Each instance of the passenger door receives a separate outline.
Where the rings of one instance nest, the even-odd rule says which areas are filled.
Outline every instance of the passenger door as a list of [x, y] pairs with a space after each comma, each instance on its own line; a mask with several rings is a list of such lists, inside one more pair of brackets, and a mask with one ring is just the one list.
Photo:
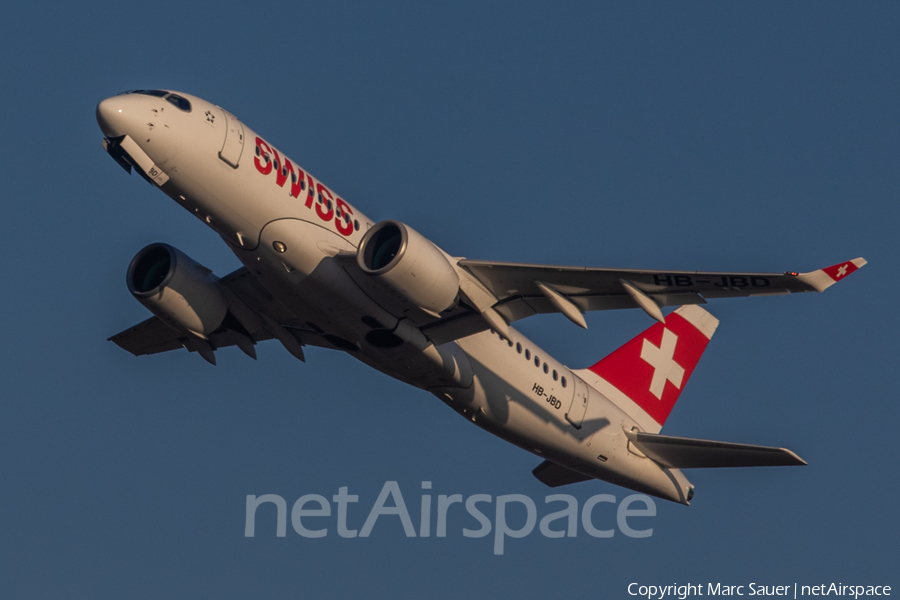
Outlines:
[[226, 127], [226, 131], [224, 144], [218, 156], [225, 162], [234, 168], [238, 167], [240, 158], [244, 147], [244, 133], [242, 123], [227, 111], [219, 107], [225, 115]]

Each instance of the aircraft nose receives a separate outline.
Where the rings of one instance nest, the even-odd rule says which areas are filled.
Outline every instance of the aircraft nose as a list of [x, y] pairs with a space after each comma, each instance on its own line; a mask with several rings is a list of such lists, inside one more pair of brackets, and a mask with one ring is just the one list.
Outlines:
[[127, 133], [126, 126], [129, 116], [127, 103], [124, 97], [118, 96], [114, 96], [101, 101], [96, 108], [96, 117], [99, 125], [105, 137], [109, 139], [119, 137]]

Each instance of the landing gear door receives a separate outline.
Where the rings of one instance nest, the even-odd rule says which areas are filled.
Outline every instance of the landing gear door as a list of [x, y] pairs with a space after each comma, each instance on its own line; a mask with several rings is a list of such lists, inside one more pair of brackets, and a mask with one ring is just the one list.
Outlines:
[[566, 414], [566, 419], [577, 429], [581, 429], [586, 412], [588, 401], [588, 391], [586, 383], [578, 377], [574, 377], [575, 390], [570, 408]]
[[219, 153], [219, 156], [224, 162], [237, 169], [244, 145], [244, 133], [242, 123], [227, 111], [221, 109], [225, 116], [226, 133], [223, 147]]

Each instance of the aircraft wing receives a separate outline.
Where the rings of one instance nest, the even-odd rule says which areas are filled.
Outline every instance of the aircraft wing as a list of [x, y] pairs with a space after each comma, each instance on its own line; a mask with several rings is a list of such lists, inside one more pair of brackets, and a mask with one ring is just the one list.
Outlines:
[[235, 345], [255, 359], [254, 345], [258, 342], [276, 338], [293, 354], [303, 361], [302, 345], [309, 345], [334, 348], [320, 333], [310, 329], [255, 281], [246, 268], [241, 268], [219, 279], [229, 297], [229, 313], [222, 328], [204, 340], [168, 325], [156, 316], [152, 317], [109, 338], [115, 344], [136, 356], [154, 354], [184, 348], [192, 352], [198, 352], [208, 361], [215, 364], [214, 350]]
[[459, 259], [457, 264], [466, 274], [461, 286], [463, 298], [473, 310], [461, 310], [462, 305], [441, 319], [424, 324], [421, 329], [437, 344], [476, 333], [490, 326], [502, 333], [506, 324], [537, 314], [558, 312], [586, 329], [583, 313], [591, 311], [640, 307], [658, 321], [664, 321], [661, 307], [706, 303], [706, 299], [774, 295], [804, 292], [821, 292], [865, 265], [866, 259], [857, 258], [811, 272], [760, 273], [638, 270], [543, 265]]
[[[560, 312], [577, 324], [586, 327], [582, 314], [589, 311], [640, 307], [658, 320], [663, 320], [662, 307], [705, 303], [708, 298], [774, 295], [824, 290], [867, 264], [864, 259], [859, 258], [807, 273], [754, 273], [633, 270], [540, 265], [460, 259], [458, 263], [466, 276], [460, 281], [464, 302], [439, 318], [422, 313], [414, 320], [435, 344], [445, 343], [493, 327], [501, 332], [506, 324], [537, 314]], [[224, 276], [220, 281], [231, 297], [230, 324], [203, 340], [174, 329], [155, 316], [110, 338], [117, 345], [137, 356], [168, 351], [184, 347], [214, 363], [215, 349], [235, 345], [254, 357], [253, 344], [276, 337], [296, 356], [302, 359], [302, 345], [336, 347], [286, 308], [265, 290], [244, 267]], [[369, 292], [376, 292], [367, 276], [357, 272], [354, 253], [335, 256], [360, 285]]]
[[183, 338], [187, 337], [166, 324], [158, 318], [154, 316], [132, 327], [109, 338], [113, 342], [121, 348], [137, 356], [160, 353], [184, 347]]
[[635, 270], [537, 265], [460, 259], [458, 264], [476, 278], [498, 301], [494, 308], [510, 322], [538, 313], [561, 312], [560, 305], [572, 304], [579, 312], [640, 307], [653, 313], [653, 305], [658, 307], [705, 303], [706, 299], [787, 294], [791, 293], [823, 291], [866, 264], [864, 259], [858, 258], [812, 272], [757, 273]]

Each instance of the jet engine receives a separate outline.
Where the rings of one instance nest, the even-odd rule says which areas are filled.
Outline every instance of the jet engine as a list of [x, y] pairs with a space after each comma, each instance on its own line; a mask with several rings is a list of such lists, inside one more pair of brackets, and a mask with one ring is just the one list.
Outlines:
[[377, 279], [391, 291], [413, 305], [435, 316], [457, 303], [459, 288], [459, 277], [450, 261], [432, 242], [411, 228], [397, 221], [386, 220], [375, 225], [363, 237], [357, 253], [357, 263], [362, 271]]
[[182, 252], [164, 243], [155, 243], [143, 248], [132, 260], [127, 273], [127, 286], [132, 295], [162, 321], [179, 331], [186, 330], [204, 339], [222, 325], [228, 311], [228, 303], [219, 286], [218, 279], [206, 268], [194, 261]]

